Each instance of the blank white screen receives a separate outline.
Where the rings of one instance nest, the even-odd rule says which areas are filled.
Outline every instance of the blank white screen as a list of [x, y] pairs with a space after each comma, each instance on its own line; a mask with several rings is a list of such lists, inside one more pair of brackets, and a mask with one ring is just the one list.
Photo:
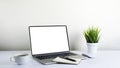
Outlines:
[[61, 27], [57, 26], [59, 27], [30, 27], [31, 42], [32, 48], [32, 54], [42, 54], [47, 53], [58, 52], [65, 51], [69, 51], [68, 43], [66, 31], [66, 27], [64, 26], [59, 26]]

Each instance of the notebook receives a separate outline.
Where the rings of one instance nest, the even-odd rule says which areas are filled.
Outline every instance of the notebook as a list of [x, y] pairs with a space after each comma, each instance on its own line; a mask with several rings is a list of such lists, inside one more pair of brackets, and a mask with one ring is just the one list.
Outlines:
[[[69, 56], [63, 57], [65, 58], [60, 57], [56, 57], [53, 61], [55, 62], [68, 64], [79, 64], [81, 60], [84, 60], [86, 58], [84, 56], [80, 55], [76, 55], [74, 56]], [[66, 58], [67, 57], [67, 60]]]

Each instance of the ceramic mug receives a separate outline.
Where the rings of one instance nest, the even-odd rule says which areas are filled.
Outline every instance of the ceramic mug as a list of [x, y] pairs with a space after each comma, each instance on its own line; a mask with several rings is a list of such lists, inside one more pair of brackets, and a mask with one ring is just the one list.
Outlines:
[[18, 54], [20, 55], [16, 55], [12, 57], [10, 57], [10, 61], [15, 62], [19, 65], [26, 64], [29, 62], [29, 54]]

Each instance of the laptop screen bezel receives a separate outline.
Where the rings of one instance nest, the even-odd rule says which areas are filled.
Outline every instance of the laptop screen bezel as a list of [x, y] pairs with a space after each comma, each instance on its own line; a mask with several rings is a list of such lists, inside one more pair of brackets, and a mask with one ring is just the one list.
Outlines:
[[[31, 54], [32, 56], [36, 55], [40, 55], [38, 56], [43, 55], [48, 55], [56, 53], [68, 52], [67, 53], [70, 51], [70, 48], [69, 38], [68, 34], [67, 25], [39, 25], [41, 26], [30, 26], [28, 27], [29, 31], [29, 35], [30, 43]], [[39, 54], [33, 54], [32, 47], [32, 43], [31, 39], [30, 28], [33, 27], [63, 27], [64, 26], [66, 29], [66, 31], [68, 44], [69, 51], [56, 52], [51, 53]]]

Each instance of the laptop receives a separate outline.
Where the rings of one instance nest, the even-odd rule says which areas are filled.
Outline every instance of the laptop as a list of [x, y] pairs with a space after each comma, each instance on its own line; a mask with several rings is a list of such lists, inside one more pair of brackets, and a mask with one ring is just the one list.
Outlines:
[[41, 26], [29, 26], [30, 44], [31, 42], [30, 46], [31, 44], [31, 54], [34, 59], [43, 64], [52, 64], [57, 62], [55, 62], [51, 61], [57, 57], [63, 57], [71, 55], [77, 55], [75, 54], [70, 52], [70, 50], [68, 36], [67, 26], [65, 25], [45, 25]]

